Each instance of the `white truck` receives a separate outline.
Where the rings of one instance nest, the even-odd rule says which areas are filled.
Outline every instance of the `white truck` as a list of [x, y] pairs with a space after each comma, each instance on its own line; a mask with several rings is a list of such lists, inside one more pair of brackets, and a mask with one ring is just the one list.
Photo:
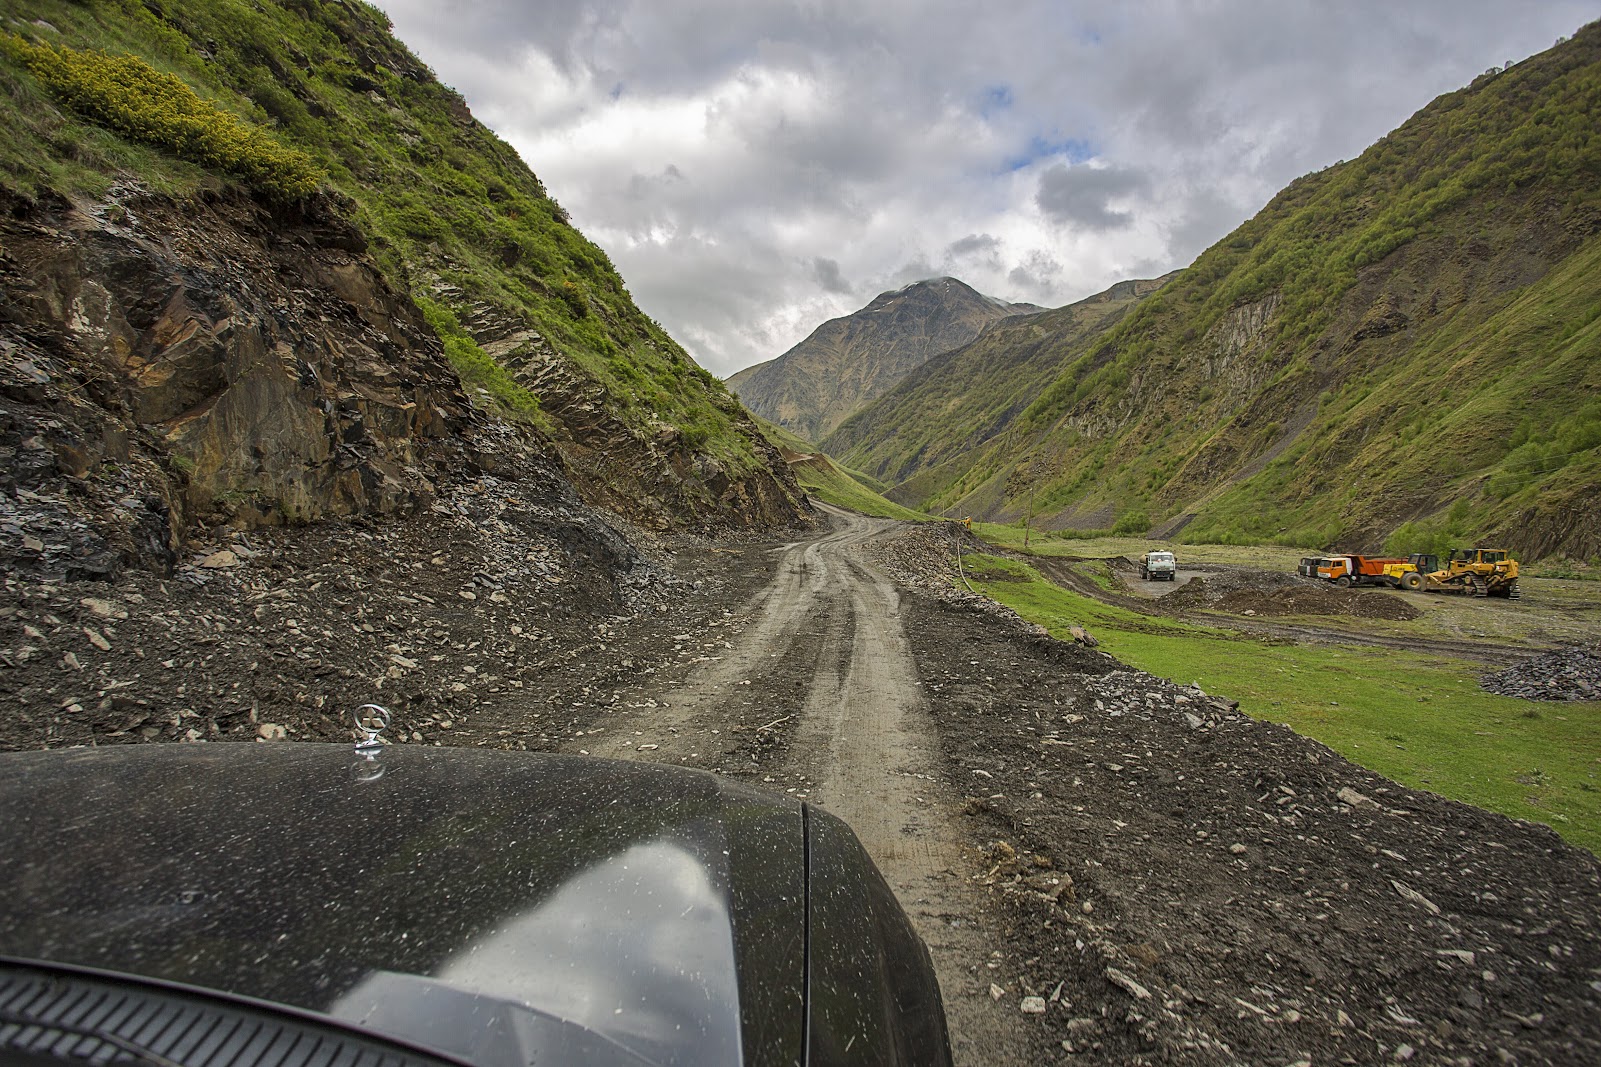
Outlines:
[[1152, 551], [1144, 554], [1140, 560], [1140, 573], [1142, 580], [1159, 580], [1176, 581], [1177, 564], [1175, 554], [1170, 551]]

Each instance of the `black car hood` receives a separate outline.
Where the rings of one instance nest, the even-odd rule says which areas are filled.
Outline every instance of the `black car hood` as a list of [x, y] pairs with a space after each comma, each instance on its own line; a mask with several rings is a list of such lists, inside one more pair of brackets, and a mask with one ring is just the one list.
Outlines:
[[805, 940], [803, 806], [693, 771], [573, 757], [405, 746], [388, 749], [373, 764], [343, 746], [296, 744], [206, 744], [0, 755], [0, 955], [151, 977], [330, 1015], [483, 1065], [529, 1060], [530, 1049], [559, 1050], [562, 1028], [598, 1035], [621, 1063], [683, 1064], [794, 1061], [801, 1055]]

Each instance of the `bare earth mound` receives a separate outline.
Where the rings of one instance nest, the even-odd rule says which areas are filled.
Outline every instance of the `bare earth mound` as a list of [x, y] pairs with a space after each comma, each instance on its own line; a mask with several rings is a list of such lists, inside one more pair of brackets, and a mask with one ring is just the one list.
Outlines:
[[1163, 607], [1182, 607], [1266, 616], [1317, 615], [1404, 621], [1418, 618], [1422, 612], [1398, 596], [1379, 590], [1355, 590], [1343, 589], [1323, 581], [1295, 575], [1261, 571], [1235, 571], [1229, 570], [1196, 578], [1180, 589], [1162, 598]]

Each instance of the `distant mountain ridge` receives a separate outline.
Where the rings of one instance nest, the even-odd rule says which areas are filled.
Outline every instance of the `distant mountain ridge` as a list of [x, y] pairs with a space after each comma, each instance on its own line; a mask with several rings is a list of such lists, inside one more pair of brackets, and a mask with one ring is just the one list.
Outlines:
[[752, 412], [813, 442], [827, 435], [855, 410], [892, 389], [904, 376], [933, 357], [970, 342], [991, 324], [1014, 316], [1044, 311], [1036, 305], [1012, 303], [986, 296], [954, 277], [941, 277], [917, 282], [880, 295], [857, 312], [825, 322], [804, 340], [776, 359], [742, 370], [728, 379], [726, 384]]

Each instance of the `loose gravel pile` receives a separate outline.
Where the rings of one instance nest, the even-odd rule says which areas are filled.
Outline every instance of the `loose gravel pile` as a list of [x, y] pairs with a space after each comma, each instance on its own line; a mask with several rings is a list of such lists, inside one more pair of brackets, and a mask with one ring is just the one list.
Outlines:
[[0, 750], [155, 741], [341, 740], [350, 737], [350, 710], [370, 700], [391, 708], [396, 742], [479, 744], [546, 749], [610, 699], [618, 678], [633, 676], [672, 648], [640, 649], [642, 629], [676, 632], [704, 623], [683, 605], [702, 575], [683, 577], [660, 568], [570, 495], [529, 478], [513, 483], [485, 474], [447, 489], [428, 513], [403, 521], [216, 533], [214, 539], [196, 542], [170, 579], [134, 570], [118, 581], [44, 580], [9, 572], [0, 583]]
[[1281, 725], [1250, 719], [1225, 698], [1125, 668], [1067, 643], [1019, 636], [942, 604], [904, 614], [953, 784], [968, 790], [968, 824], [986, 845], [980, 882], [1006, 918], [1007, 937], [988, 960], [974, 960], [971, 987], [950, 993], [1026, 1019], [1036, 1039], [1032, 1063], [1236, 1065], [1601, 1064], [1601, 867], [1544, 826], [1513, 820], [1389, 781]]
[[1001, 620], [1011, 627], [1031, 635], [1045, 635], [1044, 628], [1028, 622], [1011, 609], [964, 586], [964, 566], [959, 562], [958, 545], [962, 555], [994, 553], [993, 547], [975, 537], [957, 522], [909, 526], [898, 534], [874, 542], [867, 547], [868, 554], [898, 582], [948, 605]]
[[1601, 699], [1601, 645], [1562, 647], [1501, 671], [1481, 676], [1481, 686], [1487, 691], [1501, 695], [1538, 700], [1577, 701]]

